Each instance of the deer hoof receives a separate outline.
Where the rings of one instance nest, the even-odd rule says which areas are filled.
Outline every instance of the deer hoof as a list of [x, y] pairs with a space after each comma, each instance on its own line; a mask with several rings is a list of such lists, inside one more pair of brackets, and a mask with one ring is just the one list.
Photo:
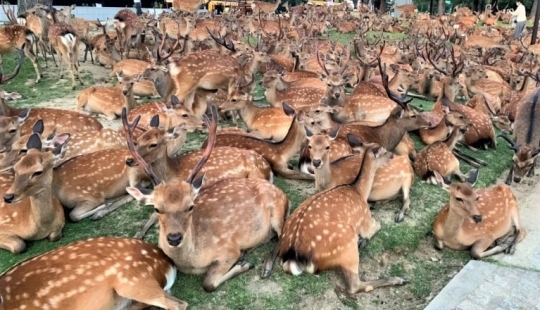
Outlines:
[[272, 272], [273, 271], [265, 268], [264, 267], [261, 274], [261, 278], [266, 278], [270, 277], [270, 276]]
[[398, 223], [403, 222], [404, 218], [404, 214], [405, 213], [401, 212], [397, 214], [396, 214], [395, 218], [395, 222]]

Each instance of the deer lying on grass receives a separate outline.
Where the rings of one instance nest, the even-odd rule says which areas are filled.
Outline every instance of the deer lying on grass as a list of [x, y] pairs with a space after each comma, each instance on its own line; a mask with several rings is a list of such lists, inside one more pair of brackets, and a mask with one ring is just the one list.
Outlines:
[[[92, 300], [92, 309], [110, 309], [119, 307], [130, 306], [140, 309], [150, 306], [173, 310], [186, 310], [188, 304], [168, 294], [175, 281], [177, 270], [170, 260], [157, 246], [134, 239], [110, 237], [98, 237], [75, 242], [17, 264], [0, 276], [0, 309], [20, 309], [31, 308], [50, 309], [54, 308], [80, 310], [88, 308], [88, 300]], [[76, 274], [74, 270], [83, 270], [84, 274]], [[51, 288], [50, 283], [58, 284]], [[19, 298], [28, 295], [32, 298]]]
[[514, 141], [510, 140], [504, 133], [500, 135], [509, 143], [509, 147], [515, 152], [513, 159], [513, 164], [505, 181], [508, 186], [512, 183], [512, 179], [517, 183], [521, 182], [522, 178], [526, 176], [530, 177], [534, 176], [534, 171], [536, 164], [536, 158], [540, 152], [540, 123], [538, 119], [540, 116], [540, 88], [537, 88], [534, 92], [524, 98], [518, 109], [514, 125]]
[[[318, 191], [324, 191], [342, 185], [352, 183], [360, 168], [363, 154], [347, 155], [331, 162], [330, 155], [330, 151], [332, 148], [332, 141], [338, 136], [339, 126], [328, 133], [322, 132], [314, 135], [310, 130], [306, 128], [306, 132], [309, 143], [309, 155], [314, 170], [316, 187]], [[408, 212], [410, 204], [409, 192], [414, 180], [414, 172], [409, 159], [407, 155], [395, 156], [387, 163], [376, 170], [372, 187], [367, 201], [385, 201], [396, 198], [401, 191], [403, 194], [403, 206], [397, 214], [394, 221], [399, 222], [403, 221], [405, 213]], [[357, 141], [355, 150], [363, 152], [363, 146], [361, 142]]]
[[[291, 125], [287, 134], [284, 139], [278, 142], [272, 142], [256, 138], [242, 133], [234, 132], [224, 132], [217, 135], [216, 146], [229, 146], [243, 149], [254, 150], [263, 156], [270, 164], [273, 172], [277, 175], [284, 178], [304, 180], [313, 180], [313, 177], [302, 172], [289, 169], [288, 162], [299, 150], [303, 141], [305, 140], [305, 132], [302, 124], [305, 116], [302, 110], [297, 112], [287, 104], [283, 103], [283, 109], [286, 115], [293, 118]], [[208, 140], [203, 145], [204, 148]]]
[[[344, 276], [346, 293], [351, 294], [370, 291], [379, 287], [405, 284], [405, 280], [401, 278], [387, 278], [374, 281], [362, 282], [359, 276], [359, 258], [358, 245], [362, 241], [370, 240], [381, 227], [380, 223], [371, 217], [367, 199], [372, 186], [375, 173], [377, 169], [388, 162], [394, 155], [379, 146], [371, 145], [365, 149], [361, 167], [353, 183], [336, 187], [316, 194], [305, 201], [295, 210], [285, 223], [282, 234], [278, 244], [278, 255], [281, 259], [284, 271], [298, 276], [305, 271], [309, 273], [315, 273], [331, 269], [339, 268]], [[340, 204], [339, 208], [329, 209], [337, 200]], [[264, 276], [269, 276], [271, 271], [267, 270]]]
[[[206, 273], [203, 286], [206, 291], [213, 291], [225, 281], [252, 268], [243, 258], [243, 252], [267, 242], [275, 231], [279, 238], [289, 207], [289, 202], [286, 194], [266, 180], [258, 179], [225, 179], [203, 188], [204, 176], [196, 177], [209, 158], [216, 141], [217, 119], [217, 109], [212, 108], [212, 122], [208, 124], [209, 132], [208, 142], [202, 157], [185, 181], [174, 181], [169, 184], [163, 183], [138, 154], [132, 139], [128, 139], [128, 145], [134, 159], [145, 171], [152, 180], [155, 186], [151, 194], [143, 194], [138, 188], [128, 187], [128, 192], [139, 201], [146, 205], [153, 205], [160, 221], [159, 245], [174, 262], [181, 272], [191, 274]], [[138, 120], [131, 124], [127, 124], [127, 119], [123, 117], [124, 126], [129, 126], [128, 135], [132, 132]], [[273, 254], [265, 264], [265, 268], [270, 268], [274, 260]], [[223, 200], [222, 193], [230, 193], [227, 200]], [[221, 223], [218, 225], [213, 224], [217, 220]], [[251, 225], [247, 223], [257, 223], [257, 225]]]
[[64, 156], [69, 135], [65, 135], [56, 141], [59, 145], [51, 152], [42, 150], [41, 140], [38, 134], [33, 134], [27, 142], [27, 154], [20, 159], [13, 167], [15, 172], [14, 176], [9, 175], [0, 177], [0, 186], [4, 191], [2, 207], [0, 209], [0, 216], [3, 220], [0, 226], [0, 247], [14, 253], [22, 253], [26, 248], [25, 240], [39, 240], [47, 238], [51, 241], [58, 241], [62, 236], [62, 231], [65, 222], [64, 213], [62, 207], [53, 193], [52, 183], [54, 163]]
[[102, 86], [92, 87], [86, 89], [79, 94], [76, 105], [79, 110], [85, 110], [91, 113], [97, 113], [104, 114], [109, 120], [113, 120], [119, 117], [124, 106], [129, 110], [133, 109], [137, 103], [133, 94], [133, 85], [140, 80], [141, 76], [134, 78], [127, 76], [125, 76], [121, 73], [117, 73], [117, 77], [123, 88]]
[[[134, 78], [142, 76], [147, 67], [151, 64], [143, 60], [135, 59], [126, 59], [118, 62], [113, 66], [110, 76], [113, 77], [118, 73]], [[135, 96], [148, 97], [159, 95], [152, 81], [144, 79], [140, 79], [133, 85], [133, 93]]]
[[514, 254], [517, 243], [525, 239], [526, 233], [521, 224], [517, 199], [508, 186], [501, 184], [488, 189], [474, 189], [478, 174], [473, 174], [468, 178], [466, 183], [451, 184], [440, 175], [435, 173], [438, 184], [450, 193], [449, 203], [439, 212], [433, 223], [433, 230], [435, 247], [440, 250], [445, 246], [458, 251], [470, 249], [471, 256], [475, 259], [480, 259], [500, 253]]

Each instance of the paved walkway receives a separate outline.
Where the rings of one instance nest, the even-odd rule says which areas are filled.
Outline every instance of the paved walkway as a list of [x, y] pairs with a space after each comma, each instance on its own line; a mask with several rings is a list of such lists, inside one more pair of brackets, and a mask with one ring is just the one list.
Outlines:
[[520, 203], [520, 213], [523, 227], [527, 230], [527, 236], [522, 242], [518, 244], [514, 255], [498, 255], [491, 258], [501, 263], [490, 263], [483, 261], [470, 261], [431, 302], [425, 310], [491, 310], [528, 309], [540, 310], [540, 226], [537, 221], [540, 217], [540, 182], [535, 180], [536, 184], [529, 186], [512, 187]]

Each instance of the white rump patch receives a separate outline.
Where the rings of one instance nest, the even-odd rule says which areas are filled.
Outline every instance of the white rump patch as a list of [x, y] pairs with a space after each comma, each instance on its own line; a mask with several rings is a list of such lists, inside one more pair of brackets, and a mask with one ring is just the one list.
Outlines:
[[166, 284], [164, 288], [165, 291], [170, 292], [171, 289], [175, 281], [177, 274], [177, 270], [175, 266], [171, 265], [171, 267], [167, 273], [166, 274]]

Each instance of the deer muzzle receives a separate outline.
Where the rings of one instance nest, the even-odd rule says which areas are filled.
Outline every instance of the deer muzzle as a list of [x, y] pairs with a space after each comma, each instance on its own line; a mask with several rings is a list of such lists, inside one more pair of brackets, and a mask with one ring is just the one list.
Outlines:
[[517, 176], [513, 176], [515, 177], [513, 179], [515, 183], [520, 183], [521, 181], [521, 177]]
[[134, 159], [130, 157], [129, 157], [127, 158], [126, 158], [125, 162], [127, 166], [132, 167], [136, 167], [137, 165]]
[[472, 217], [475, 223], [479, 223], [482, 222], [482, 215], [475, 215]]
[[127, 90], [123, 90], [122, 92], [125, 97], [128, 93], [128, 91]]
[[183, 235], [180, 233], [175, 233], [173, 234], [168, 234], [167, 237], [167, 242], [168, 242], [170, 246], [176, 247], [180, 245], [183, 239]]
[[12, 203], [14, 201], [15, 195], [13, 194], [8, 193], [3, 196], [5, 204], [6, 203]]

